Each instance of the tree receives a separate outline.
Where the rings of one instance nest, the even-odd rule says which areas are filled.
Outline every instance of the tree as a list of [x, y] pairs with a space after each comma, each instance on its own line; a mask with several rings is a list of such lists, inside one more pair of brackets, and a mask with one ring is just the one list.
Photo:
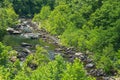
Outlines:
[[2, 5], [0, 8], [0, 17], [1, 15], [0, 20], [0, 41], [1, 41], [3, 37], [6, 33], [6, 29], [7, 27], [11, 27], [15, 26], [18, 22], [17, 23], [18, 15], [14, 12], [14, 8], [13, 10], [11, 3], [7, 0], [5, 0], [1, 3]]
[[21, 15], [19, 16], [33, 17], [35, 13], [39, 13], [40, 9], [41, 11], [42, 6], [47, 5], [45, 6], [50, 6], [51, 9], [55, 8], [54, 7], [54, 0], [11, 0], [11, 1], [13, 4], [13, 6], [17, 14]]

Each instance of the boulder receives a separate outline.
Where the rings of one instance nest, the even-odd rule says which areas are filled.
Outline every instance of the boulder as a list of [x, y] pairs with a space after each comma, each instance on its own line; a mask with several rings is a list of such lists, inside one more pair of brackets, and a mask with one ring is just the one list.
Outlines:
[[94, 64], [92, 63], [88, 63], [88, 65], [87, 63], [85, 67], [88, 68], [93, 68], [94, 66]]
[[39, 37], [40, 33], [24, 33], [26, 34], [21, 34], [21, 37], [31, 39], [39, 39], [40, 35]]
[[61, 48], [55, 48], [55, 51], [58, 52], [63, 51]]
[[22, 42], [21, 45], [23, 47], [32, 47], [32, 45], [28, 43]]
[[78, 57], [84, 54], [80, 52], [77, 53], [75, 53], [75, 56], [79, 56]]
[[26, 58], [22, 57], [18, 59], [21, 61], [24, 61], [25, 59]]
[[118, 78], [107, 77], [103, 77], [103, 80], [120, 80], [120, 78], [116, 79]]
[[10, 28], [10, 27], [6, 29], [8, 33], [9, 32], [11, 34], [15, 34], [13, 35], [17, 34], [21, 34], [22, 32], [18, 30], [13, 29], [15, 28]]
[[29, 55], [23, 52], [19, 52], [17, 56], [17, 57], [20, 61], [24, 61], [26, 56]]
[[86, 62], [89, 63], [93, 62], [93, 60], [89, 58], [87, 58]]
[[28, 54], [32, 53], [29, 49], [25, 48], [25, 50], [24, 48], [22, 52], [26, 53], [27, 56]]
[[[105, 76], [106, 75], [104, 71], [101, 69], [92, 69], [89, 71], [89, 75], [90, 74], [94, 76], [100, 77], [101, 76]], [[103, 78], [103, 80], [104, 80], [104, 79]]]
[[75, 52], [75, 57], [76, 57], [83, 61], [84, 60], [86, 60], [87, 56], [84, 54], [80, 52], [76, 53]]
[[22, 30], [24, 31], [22, 32], [29, 33], [33, 32], [33, 28], [28, 25], [27, 24], [25, 28], [24, 26]]
[[11, 35], [14, 31], [14, 28], [10, 28], [10, 27], [6, 29], [8, 33], [9, 32]]
[[12, 34], [17, 35], [17, 34], [21, 34], [23, 32], [14, 30]]
[[33, 70], [34, 70], [39, 66], [37, 64], [33, 63], [28, 63], [27, 65]]
[[17, 59], [17, 57], [16, 56], [12, 56], [10, 59], [11, 62], [15, 62]]

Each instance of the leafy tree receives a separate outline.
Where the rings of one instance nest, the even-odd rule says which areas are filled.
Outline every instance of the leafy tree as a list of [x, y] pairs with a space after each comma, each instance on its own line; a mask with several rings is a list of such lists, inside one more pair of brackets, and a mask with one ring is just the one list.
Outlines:
[[54, 6], [54, 0], [11, 0], [11, 1], [13, 4], [13, 6], [16, 12], [17, 13], [21, 16], [32, 17], [34, 17], [32, 16], [36, 13], [40, 13], [39, 12], [42, 7], [42, 6], [47, 5], [51, 7], [52, 10]]
[[11, 3], [10, 4], [8, 0], [4, 0], [1, 4], [3, 5], [0, 7], [0, 17], [1, 15], [0, 20], [0, 39], [1, 41], [3, 37], [6, 33], [6, 31], [5, 31], [7, 27], [11, 27], [15, 26], [18, 22], [17, 23], [18, 15], [14, 12], [14, 8], [13, 10]]
[[33, 21], [39, 22], [48, 18], [50, 14], [50, 7], [49, 6], [46, 6], [42, 7], [42, 8], [39, 14], [36, 14], [34, 18], [33, 17]]
[[91, 77], [86, 75], [86, 73], [82, 64], [79, 60], [80, 59], [75, 59], [73, 64], [69, 63], [70, 64], [67, 64], [66, 68], [67, 68], [62, 75], [62, 77], [63, 75], [62, 80], [95, 80], [95, 79]]
[[51, 61], [46, 65], [42, 66], [39, 66], [36, 70], [32, 72], [33, 73], [29, 75], [23, 72], [21, 72], [16, 76], [15, 80], [19, 80], [23, 79], [28, 80], [32, 79], [33, 80], [52, 80], [50, 79], [55, 80], [69, 80], [67, 79], [74, 80], [86, 80], [84, 79], [89, 80], [93, 80], [95, 79], [91, 77], [86, 75], [86, 73], [83, 67], [83, 66], [77, 58], [73, 64], [72, 64], [68, 62], [65, 62], [63, 58], [62, 57], [58, 55], [59, 56], [56, 56], [55, 60]]

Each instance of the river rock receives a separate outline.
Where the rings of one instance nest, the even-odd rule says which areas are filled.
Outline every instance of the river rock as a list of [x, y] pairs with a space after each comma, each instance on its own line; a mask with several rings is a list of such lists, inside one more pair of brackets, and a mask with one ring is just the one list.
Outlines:
[[85, 67], [88, 68], [93, 68], [94, 66], [94, 64], [92, 63], [88, 63], [88, 65], [87, 63]]
[[21, 61], [24, 61], [25, 59], [26, 58], [22, 57], [18, 59]]
[[21, 34], [23, 32], [14, 30], [12, 34], [16, 35], [17, 34]]
[[104, 71], [101, 69], [92, 69], [89, 71], [89, 75], [90, 74], [94, 76], [100, 77], [101, 76], [105, 76], [106, 75]]
[[63, 51], [61, 48], [55, 48], [55, 51], [58, 52]]
[[26, 53], [27, 56], [28, 54], [32, 53], [29, 49], [25, 48], [25, 50], [24, 48], [22, 52]]
[[118, 78], [107, 77], [103, 77], [103, 80], [120, 80], [120, 78], [116, 79]]
[[25, 26], [21, 28], [23, 32], [28, 33], [29, 33], [33, 32], [33, 28], [28, 25]]
[[76, 52], [78, 53], [75, 53], [75, 57], [76, 57], [83, 61], [84, 59], [85, 61], [87, 57], [86, 56], [86, 55], [80, 52]]
[[20, 61], [24, 61], [25, 59], [28, 54], [27, 54], [23, 52], [19, 52], [17, 56], [17, 57]]
[[15, 34], [13, 35], [17, 34], [21, 34], [23, 32], [19, 31], [18, 31], [13, 28], [10, 28], [10, 27], [6, 29], [8, 33], [9, 32], [11, 34]]
[[49, 48], [51, 46], [45, 46], [45, 48]]
[[10, 59], [11, 62], [15, 62], [17, 59], [17, 57], [16, 56], [12, 56]]
[[87, 58], [86, 62], [89, 63], [93, 62], [93, 60], [89, 58]]
[[24, 33], [26, 34], [21, 34], [21, 37], [31, 39], [38, 39], [40, 34], [41, 33]]
[[74, 56], [78, 56], [78, 57], [84, 54], [80, 52], [78, 52], [74, 54], [76, 55]]
[[37, 64], [33, 63], [28, 63], [27, 65], [33, 70], [34, 70], [39, 66]]
[[21, 45], [23, 47], [32, 47], [32, 45], [28, 43], [22, 42]]
[[28, 21], [27, 24], [31, 26], [31, 27], [35, 27], [39, 25], [35, 22]]
[[69, 60], [68, 58], [69, 62], [74, 62], [75, 57], [73, 56], [69, 56]]
[[5, 30], [11, 34], [14, 32], [14, 28], [10, 28], [10, 27]]

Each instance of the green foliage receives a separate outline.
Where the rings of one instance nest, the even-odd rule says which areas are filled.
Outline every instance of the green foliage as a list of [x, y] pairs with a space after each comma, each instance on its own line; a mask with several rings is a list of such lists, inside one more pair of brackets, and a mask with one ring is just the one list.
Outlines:
[[45, 20], [47, 17], [48, 19], [48, 17], [50, 14], [50, 7], [49, 6], [46, 6], [42, 7], [42, 8], [39, 14], [36, 14], [33, 20], [34, 21], [40, 22], [38, 21]]
[[[77, 48], [82, 51], [90, 51], [94, 53], [94, 59], [98, 64], [95, 65], [100, 66], [102, 67], [97, 67], [103, 69], [108, 73], [110, 73], [111, 69], [117, 70], [116, 69], [118, 67], [117, 62], [119, 65], [119, 58], [115, 57], [115, 56], [119, 54], [118, 50], [120, 49], [120, 36], [119, 38], [120, 32], [119, 34], [120, 28], [120, 18], [119, 20], [120, 14], [120, 8], [119, 10], [120, 5], [120, 1], [116, 0], [112, 1], [113, 0], [56, 0], [55, 3], [55, 7], [53, 11], [51, 11], [50, 15], [44, 20], [43, 20], [39, 18], [42, 23], [41, 24], [42, 28], [44, 28], [52, 34], [58, 35], [60, 39], [62, 44], [68, 46], [73, 46]], [[106, 57], [106, 56], [108, 52], [110, 56]], [[113, 51], [114, 52], [109, 52], [110, 50], [111, 48]], [[115, 63], [113, 66], [112, 63]], [[112, 56], [113, 58], [109, 57]], [[115, 58], [116, 60], [112, 59]]]
[[98, 68], [104, 69], [108, 74], [109, 72], [110, 71], [114, 68], [116, 68], [112, 65], [114, 65], [116, 57], [116, 55], [113, 49], [113, 46], [111, 45], [107, 46], [109, 47], [105, 47], [105, 49], [101, 52], [103, 53], [95, 53], [94, 59], [96, 63]]
[[1, 41], [3, 37], [6, 33], [6, 31], [5, 31], [7, 27], [11, 27], [15, 26], [15, 24], [19, 23], [17, 22], [18, 16], [14, 11], [13, 7], [12, 9], [11, 2], [10, 4], [8, 0], [3, 0], [5, 1], [1, 2], [0, 13], [0, 41]]
[[68, 62], [65, 62], [63, 58], [62, 57], [58, 55], [59, 56], [56, 56], [55, 60], [51, 61], [46, 65], [42, 66], [40, 66], [34, 71], [29, 76], [23, 72], [21, 72], [16, 76], [15, 80], [22, 80], [20, 79], [28, 80], [32, 80], [30, 79], [35, 80], [69, 80], [67, 79], [72, 80], [93, 80], [95, 79], [91, 77], [86, 75], [86, 73], [81, 62], [80, 62], [77, 58], [73, 64], [72, 64]]
[[11, 0], [11, 1], [13, 4], [13, 6], [17, 14], [21, 15], [19, 16], [33, 17], [33, 16], [35, 13], [39, 13], [39, 12], [42, 7], [42, 6], [47, 5], [51, 7], [52, 10], [54, 6], [54, 0]]
[[53, 34], [62, 34], [67, 27], [68, 23], [69, 20], [67, 16], [69, 16], [65, 13], [69, 13], [69, 7], [66, 5], [59, 5], [61, 6], [57, 6], [54, 10], [55, 11], [52, 11], [49, 17], [50, 17], [48, 21], [49, 22], [49, 26], [46, 26], [45, 24], [45, 28], [50, 32]]
[[6, 66], [8, 62], [9, 54], [8, 54], [11, 49], [12, 48], [4, 46], [0, 41], [0, 65], [2, 65]]
[[0, 21], [0, 29], [4, 30], [5, 28], [6, 30], [6, 27], [9, 27], [7, 26], [11, 27], [15, 25], [16, 23], [17, 25], [17, 18], [18, 16], [17, 15], [12, 8], [0, 8], [0, 16], [1, 14]]
[[9, 80], [13, 78], [16, 74], [18, 69], [20, 70], [19, 60], [18, 62], [18, 60], [14, 63], [13, 64], [10, 60], [11, 57], [16, 55], [17, 53], [15, 51], [11, 51], [13, 50], [9, 47], [5, 46], [1, 43], [0, 44], [0, 71], [1, 75], [4, 75], [2, 78], [6, 80]]
[[66, 69], [62, 75], [63, 76], [62, 80], [95, 80], [95, 79], [91, 77], [86, 75], [86, 73], [83, 68], [84, 68], [82, 64], [79, 60], [80, 59], [75, 59], [73, 64], [69, 63], [68, 65], [67, 63]]
[[[69, 26], [67, 30], [64, 31], [66, 32], [62, 33], [64, 34], [60, 36], [62, 44], [63, 45], [67, 46], [72, 45], [70, 46], [74, 46], [77, 47], [78, 45], [78, 44], [79, 30], [76, 28], [74, 28]], [[75, 26], [73, 25], [71, 24], [71, 26]], [[73, 37], [74, 37], [74, 38], [73, 39]], [[69, 44], [69, 45], [68, 45], [68, 44]]]
[[49, 55], [47, 51], [43, 48], [39, 46], [40, 47], [35, 48], [38, 50], [33, 54], [29, 55], [26, 60], [26, 64], [31, 63], [38, 64], [36, 65], [41, 66], [47, 64], [50, 60], [49, 59]]
[[12, 6], [12, 5], [9, 0], [1, 0], [0, 3], [0, 7], [5, 7], [3, 8], [7, 7], [8, 8]]

